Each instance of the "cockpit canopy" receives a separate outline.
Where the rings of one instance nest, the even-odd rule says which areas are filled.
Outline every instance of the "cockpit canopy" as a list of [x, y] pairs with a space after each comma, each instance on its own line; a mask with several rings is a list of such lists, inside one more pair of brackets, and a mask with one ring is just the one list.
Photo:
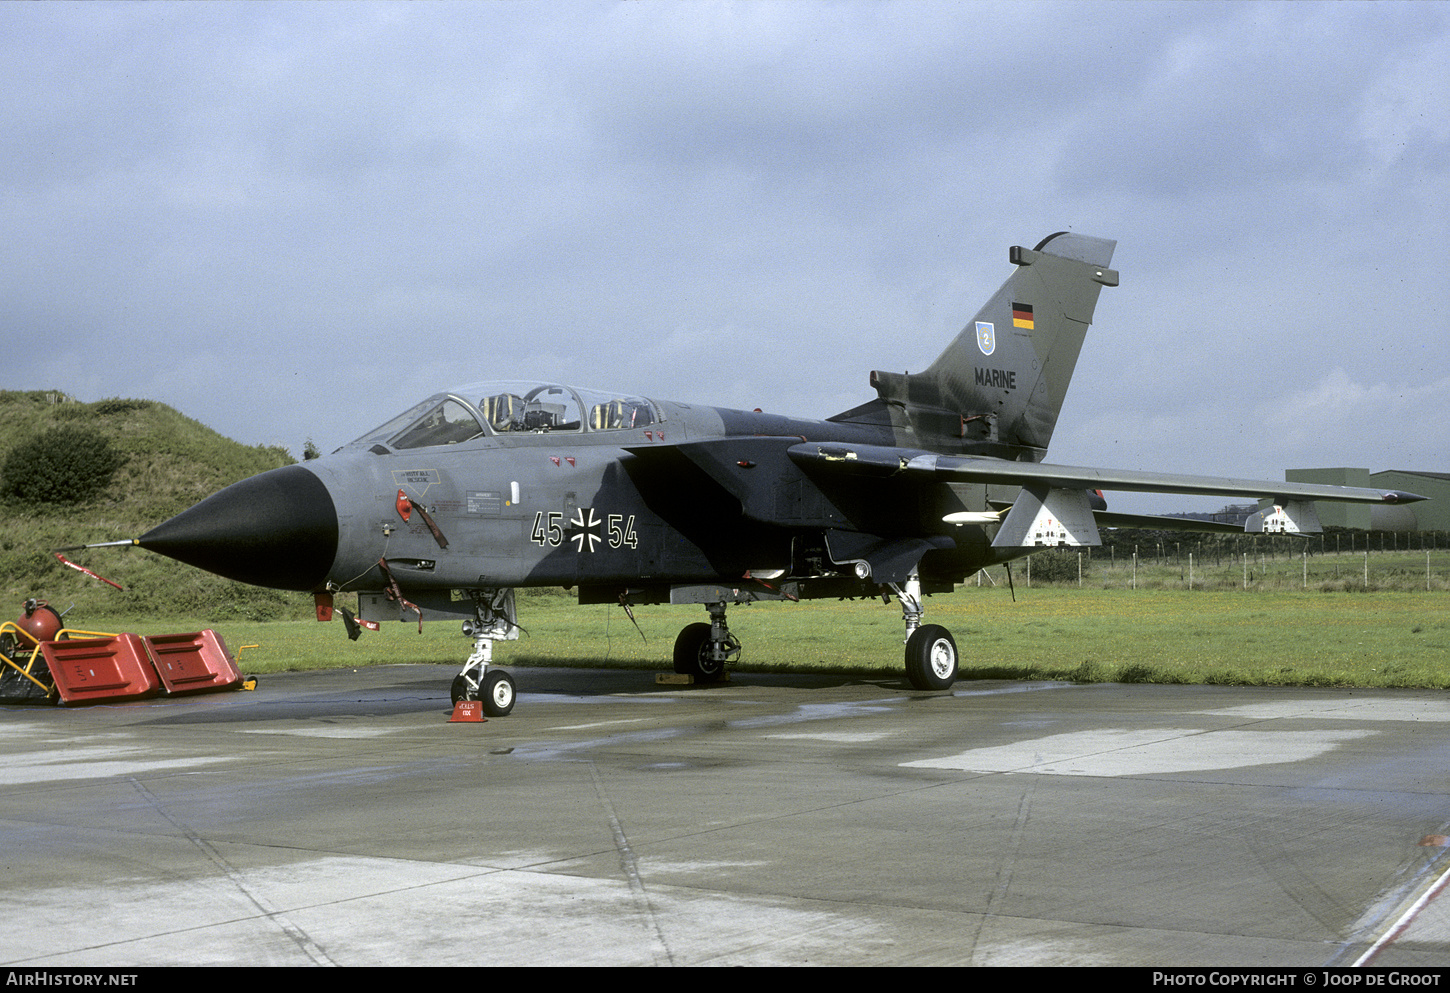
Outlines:
[[395, 451], [454, 444], [492, 435], [620, 431], [651, 425], [661, 418], [653, 401], [637, 396], [573, 388], [550, 383], [495, 382], [472, 384], [437, 394], [423, 401], [352, 443], [367, 447], [380, 445]]

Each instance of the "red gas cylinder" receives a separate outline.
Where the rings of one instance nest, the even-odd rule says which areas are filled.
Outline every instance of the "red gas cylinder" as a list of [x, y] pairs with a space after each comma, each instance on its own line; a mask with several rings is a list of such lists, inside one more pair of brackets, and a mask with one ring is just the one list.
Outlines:
[[15, 622], [16, 626], [38, 642], [53, 641], [64, 625], [61, 615], [46, 602], [28, 598], [24, 603], [23, 613]]

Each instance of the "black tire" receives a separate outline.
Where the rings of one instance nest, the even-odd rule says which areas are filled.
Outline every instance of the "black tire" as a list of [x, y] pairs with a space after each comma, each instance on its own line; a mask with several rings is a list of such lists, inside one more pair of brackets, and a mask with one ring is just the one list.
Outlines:
[[491, 669], [486, 672], [481, 689], [480, 697], [485, 715], [489, 717], [499, 717], [508, 715], [513, 708], [516, 700], [516, 690], [513, 680], [504, 670]]
[[475, 686], [470, 681], [470, 675], [475, 682], [479, 681], [478, 667], [475, 666], [455, 676], [451, 683], [450, 692], [451, 703], [456, 706], [460, 702], [468, 702], [477, 701], [483, 698], [483, 689], [481, 685]]
[[693, 676], [696, 681], [705, 683], [719, 681], [725, 672], [723, 662], [709, 658], [711, 625], [707, 623], [695, 623], [686, 626], [680, 633], [675, 643], [673, 657], [673, 665], [675, 673]]
[[952, 686], [958, 672], [958, 653], [954, 640], [948, 630], [938, 625], [925, 625], [918, 628], [911, 636], [906, 645], [905, 654], [906, 674], [912, 686], [920, 690], [945, 690]]
[[455, 706], [460, 702], [477, 699], [476, 691], [470, 686], [464, 675], [460, 674], [454, 677], [450, 689], [451, 704]]

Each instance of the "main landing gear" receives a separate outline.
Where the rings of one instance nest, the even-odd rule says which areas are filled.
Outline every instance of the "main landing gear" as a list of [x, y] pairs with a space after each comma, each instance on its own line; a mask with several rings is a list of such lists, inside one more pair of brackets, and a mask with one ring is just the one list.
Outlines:
[[450, 695], [453, 705], [463, 701], [480, 701], [485, 716], [500, 717], [511, 713], [516, 699], [516, 689], [511, 677], [505, 670], [490, 667], [493, 640], [516, 640], [518, 630], [512, 589], [498, 591], [480, 591], [474, 596], [475, 618], [463, 623], [463, 633], [474, 637], [474, 650], [451, 685]]
[[[888, 589], [900, 601], [905, 629], [905, 669], [908, 680], [915, 689], [933, 691], [949, 689], [957, 677], [959, 659], [957, 647], [951, 634], [944, 626], [921, 623], [923, 615], [921, 583], [918, 573], [912, 572], [904, 583], [890, 583], [881, 587], [884, 598], [889, 601]], [[710, 623], [696, 623], [686, 626], [676, 639], [673, 656], [674, 672], [691, 676], [699, 683], [715, 683], [725, 678], [725, 666], [738, 660], [742, 644], [727, 630], [726, 617], [727, 602], [749, 602], [743, 598], [730, 601], [697, 599], [688, 601], [682, 597], [675, 602], [704, 602], [710, 617]], [[759, 593], [752, 593], [750, 599], [773, 598]], [[721, 595], [722, 588], [716, 586], [714, 596]]]
[[919, 575], [913, 572], [904, 584], [889, 584], [890, 589], [895, 592], [901, 604], [906, 631], [905, 654], [906, 676], [913, 687], [920, 690], [948, 690], [955, 680], [958, 668], [957, 648], [949, 630], [939, 625], [921, 625], [923, 613]]
[[923, 625], [911, 634], [906, 643], [905, 660], [907, 677], [913, 687], [920, 690], [948, 690], [954, 682], [958, 666], [957, 649], [953, 638], [947, 629], [938, 625]]
[[741, 651], [741, 643], [729, 632], [726, 622], [726, 602], [714, 602], [706, 604], [711, 623], [696, 623], [686, 626], [676, 639], [673, 655], [673, 665], [675, 673], [694, 677], [696, 682], [705, 683], [719, 682], [725, 675], [724, 666], [737, 660]]

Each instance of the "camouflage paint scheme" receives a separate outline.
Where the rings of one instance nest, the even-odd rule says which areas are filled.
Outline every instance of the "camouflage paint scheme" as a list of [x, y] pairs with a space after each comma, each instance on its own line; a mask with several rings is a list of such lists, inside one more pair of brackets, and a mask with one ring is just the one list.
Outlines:
[[1110, 515], [1098, 490], [1117, 489], [1259, 497], [1263, 511], [1247, 525], [1252, 530], [1317, 532], [1312, 500], [1396, 503], [1420, 498], [1396, 491], [1053, 466], [1042, 463], [1101, 289], [1119, 284], [1110, 264], [1116, 242], [1059, 232], [1033, 248], [1011, 248], [1012, 275], [938, 358], [920, 374], [871, 372], [876, 398], [825, 420], [809, 420], [539, 383], [480, 383], [441, 392], [331, 455], [243, 480], [135, 540], [141, 546], [240, 581], [320, 595], [358, 590], [364, 619], [472, 617], [479, 645], [462, 678], [465, 699], [488, 669], [488, 642], [516, 634], [511, 588], [537, 586], [576, 588], [580, 602], [705, 603], [712, 623], [687, 626], [675, 651], [676, 670], [713, 679], [739, 649], [725, 626], [725, 605], [756, 599], [897, 595], [908, 633], [907, 672], [919, 689], [948, 687], [956, 671], [956, 648], [945, 629], [921, 625], [921, 594], [949, 590], [983, 567], [1015, 559], [1050, 544], [1097, 544], [1097, 523], [1221, 530], [1221, 525]]

